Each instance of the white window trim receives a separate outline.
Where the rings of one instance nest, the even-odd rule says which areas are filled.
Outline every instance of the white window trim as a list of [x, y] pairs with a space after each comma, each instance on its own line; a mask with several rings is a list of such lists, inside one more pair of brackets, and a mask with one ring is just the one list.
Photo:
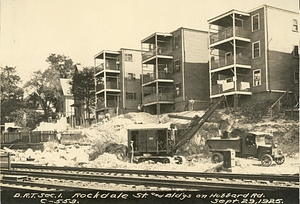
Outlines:
[[[259, 13], [256, 14], [251, 17], [251, 28], [252, 32], [254, 32], [260, 30], [260, 18]], [[253, 18], [256, 16], [258, 16], [258, 29], [254, 30], [253, 29]]]
[[[177, 36], [174, 36], [174, 50], [180, 49], [179, 48], [179, 35], [175, 35]], [[176, 46], [176, 38], [178, 43], [177, 48]]]
[[[178, 59], [174, 60], [174, 72], [176, 73], [180, 73], [181, 71], [180, 61], [181, 60]], [[176, 64], [177, 60], [179, 63], [178, 62], [179, 70], [180, 71], [176, 71]]]
[[[261, 86], [262, 82], [261, 73], [261, 69], [255, 69], [257, 70], [253, 70], [253, 83], [253, 87], [256, 87]], [[255, 83], [255, 74], [254, 73], [257, 71], [259, 71], [260, 77], [260, 84], [259, 85], [255, 85], [254, 81]]]
[[[298, 19], [292, 19], [292, 31], [297, 32], [299, 31]], [[294, 20], [296, 20], [297, 26], [297, 30], [294, 29]]]
[[[261, 50], [260, 41], [255, 41], [257, 42], [253, 42], [252, 45], [252, 59], [256, 59], [261, 57]], [[254, 57], [254, 44], [255, 44], [258, 43], [259, 45], [259, 56], [258, 57]]]
[[[125, 53], [125, 61], [129, 62], [133, 62], [133, 54], [129, 53]], [[131, 60], [128, 60], [128, 56], [131, 55]]]
[[[176, 96], [174, 97], [180, 97], [181, 95], [181, 83], [179, 82], [177, 83], [175, 83], [175, 88]], [[178, 86], [179, 90], [179, 94], [177, 96], [177, 91], [176, 86]]]

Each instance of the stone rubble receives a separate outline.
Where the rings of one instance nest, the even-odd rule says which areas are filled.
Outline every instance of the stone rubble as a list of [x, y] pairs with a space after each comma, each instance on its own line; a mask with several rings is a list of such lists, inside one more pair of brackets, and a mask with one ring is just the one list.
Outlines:
[[[3, 147], [2, 151], [11, 153], [12, 162], [28, 162], [36, 164], [52, 166], [61, 166], [103, 168], [117, 168], [158, 170], [191, 171], [203, 172], [208, 171], [215, 171], [218, 164], [212, 164], [210, 160], [210, 154], [205, 144], [206, 139], [217, 136], [218, 134], [218, 121], [222, 120], [223, 114], [217, 112], [213, 114], [209, 121], [205, 123], [194, 137], [180, 150], [179, 155], [183, 155], [187, 161], [181, 165], [156, 163], [149, 161], [138, 164], [121, 161], [116, 155], [119, 150], [127, 146], [127, 126], [142, 123], [175, 123], [179, 126], [189, 125], [189, 121], [178, 119], [170, 118], [166, 114], [159, 116], [152, 115], [143, 112], [139, 113], [130, 113], [112, 118], [108, 121], [103, 121], [93, 125], [89, 128], [81, 129], [81, 134], [85, 136], [91, 145], [82, 145], [74, 143], [70, 145], [59, 144], [56, 142], [48, 142], [44, 143], [44, 149], [34, 151], [30, 148], [26, 150], [15, 150]], [[233, 130], [232, 134], [238, 134], [242, 131], [251, 131], [268, 132], [272, 133], [278, 142], [279, 147], [287, 154], [287, 161], [281, 166], [273, 166], [266, 168], [262, 167], [258, 167], [259, 161], [254, 159], [247, 159], [235, 158], [236, 166], [235, 171], [239, 173], [253, 173], [257, 171], [278, 173], [282, 172], [299, 173], [299, 141], [293, 137], [299, 137], [299, 122], [290, 120], [270, 121], [254, 124], [244, 122], [242, 117], [234, 118], [231, 114], [229, 118], [234, 121], [232, 126]], [[204, 111], [184, 112], [191, 118], [197, 115], [202, 115]]]

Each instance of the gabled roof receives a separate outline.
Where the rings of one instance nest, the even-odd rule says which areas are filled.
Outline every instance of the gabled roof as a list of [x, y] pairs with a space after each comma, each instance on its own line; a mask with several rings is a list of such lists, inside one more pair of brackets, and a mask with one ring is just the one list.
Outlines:
[[72, 88], [70, 84], [69, 85], [70, 79], [66, 79], [62, 78], [60, 80], [62, 91], [64, 96], [72, 96], [71, 92], [71, 88]]

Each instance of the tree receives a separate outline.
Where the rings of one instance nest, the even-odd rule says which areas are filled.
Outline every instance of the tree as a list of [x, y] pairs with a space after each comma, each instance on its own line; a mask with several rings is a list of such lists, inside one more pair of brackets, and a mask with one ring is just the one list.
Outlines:
[[94, 76], [94, 67], [86, 67], [82, 69], [84, 70], [78, 70], [76, 67], [76, 70], [74, 74], [73, 79], [74, 80], [69, 83], [72, 85], [71, 93], [73, 94], [75, 102], [84, 102], [86, 105], [86, 112], [89, 120], [90, 122], [90, 114], [94, 108], [95, 98], [94, 89], [95, 91]]
[[48, 118], [52, 112], [52, 108], [54, 108], [58, 106], [61, 92], [60, 91], [61, 89], [59, 83], [59, 72], [55, 70], [49, 69], [48, 69], [44, 72], [38, 71], [34, 72], [31, 79], [27, 82], [26, 83], [24, 87], [30, 91], [28, 92], [35, 92], [37, 95], [40, 103], [44, 111], [45, 118]]
[[50, 56], [47, 57], [46, 62], [50, 63], [50, 69], [55, 70], [59, 72], [59, 78], [72, 78], [72, 77], [74, 73], [74, 68], [72, 59], [64, 55], [56, 54], [51, 53]]
[[43, 72], [39, 71], [34, 72], [32, 77], [30, 81], [25, 84], [25, 88], [35, 92], [38, 96], [46, 118], [47, 118], [53, 113], [52, 108], [57, 112], [59, 105], [59, 100], [62, 95], [60, 84], [60, 78], [69, 78], [71, 79], [74, 73], [74, 68], [72, 59], [64, 55], [56, 54], [51, 54], [47, 57], [46, 61], [50, 64], [48, 68]]
[[22, 103], [24, 91], [23, 90], [19, 85], [21, 83], [21, 79], [16, 73], [16, 67], [12, 67], [5, 66], [5, 68], [1, 67], [1, 124], [3, 124], [6, 122], [10, 122], [12, 121], [11, 114], [12, 112], [21, 108], [22, 108]]
[[37, 125], [41, 122], [42, 122], [42, 113], [36, 112], [38, 111], [27, 109], [28, 108], [23, 108], [12, 112], [11, 114], [15, 123], [15, 125], [20, 126], [28, 130], [32, 130], [36, 128]]

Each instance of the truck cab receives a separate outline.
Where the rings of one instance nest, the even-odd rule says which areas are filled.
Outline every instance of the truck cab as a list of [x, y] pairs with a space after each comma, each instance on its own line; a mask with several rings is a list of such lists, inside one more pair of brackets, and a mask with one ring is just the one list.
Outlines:
[[281, 150], [279, 150], [273, 140], [273, 136], [268, 133], [258, 132], [248, 132], [243, 134], [237, 138], [227, 139], [210, 139], [206, 142], [212, 153], [212, 161], [214, 163], [223, 161], [223, 157], [224, 151], [228, 151], [229, 148], [235, 151], [237, 157], [251, 157], [258, 158], [261, 162], [263, 166], [270, 166], [274, 160], [279, 165], [283, 164], [285, 160], [284, 156]]

